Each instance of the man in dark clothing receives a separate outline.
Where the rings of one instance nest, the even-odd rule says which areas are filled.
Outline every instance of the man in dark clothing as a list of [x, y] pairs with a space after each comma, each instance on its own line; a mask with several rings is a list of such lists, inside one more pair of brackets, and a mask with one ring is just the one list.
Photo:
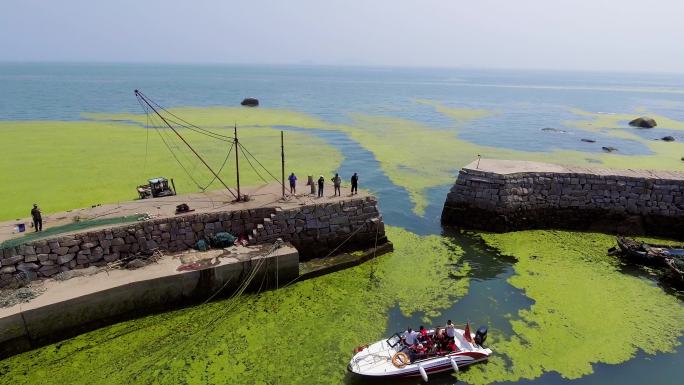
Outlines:
[[323, 175], [320, 175], [319, 179], [318, 180], [318, 197], [323, 197], [324, 179]]
[[341, 190], [340, 192], [341, 184], [341, 179], [337, 173], [336, 173], [334, 177], [330, 180], [333, 182], [334, 188], [334, 196], [341, 196]]
[[40, 209], [39, 209], [37, 204], [34, 204], [31, 213], [32, 218], [35, 231], [35, 232], [42, 231], [42, 218]]
[[351, 178], [351, 194], [354, 195], [354, 194], [358, 194], [358, 176], [355, 172]]
[[290, 193], [292, 194], [296, 194], [296, 184], [297, 178], [294, 173], [291, 173], [291, 174], [288, 178], [290, 185]]

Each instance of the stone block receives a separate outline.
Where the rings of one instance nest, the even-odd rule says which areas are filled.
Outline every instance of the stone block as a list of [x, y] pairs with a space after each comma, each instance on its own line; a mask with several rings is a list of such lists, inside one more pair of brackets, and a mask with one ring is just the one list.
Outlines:
[[15, 255], [15, 256], [8, 258], [3, 259], [0, 261], [2, 266], [7, 266], [14, 265], [18, 263], [23, 261], [25, 257], [22, 255]]
[[60, 266], [42, 266], [38, 271], [40, 275], [47, 277], [49, 277], [58, 273], [61, 271], [59, 267]]
[[81, 241], [73, 238], [64, 238], [59, 241], [60, 246], [70, 247], [80, 245], [81, 243]]
[[61, 265], [67, 263], [68, 263], [74, 259], [75, 258], [75, 254], [64, 254], [66, 255], [62, 255], [58, 256], [56, 263]]

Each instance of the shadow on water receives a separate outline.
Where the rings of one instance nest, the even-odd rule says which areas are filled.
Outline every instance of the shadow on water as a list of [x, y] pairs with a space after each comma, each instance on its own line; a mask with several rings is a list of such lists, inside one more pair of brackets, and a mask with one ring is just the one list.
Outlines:
[[289, 126], [276, 126], [277, 129], [314, 134], [339, 150], [345, 157], [338, 171], [343, 180], [343, 189], [349, 188], [349, 179], [355, 171], [359, 176], [359, 186], [372, 192], [377, 196], [385, 224], [402, 227], [412, 232], [423, 235], [441, 233], [439, 218], [441, 214], [441, 202], [443, 202], [449, 187], [442, 186], [430, 192], [435, 195], [444, 193], [439, 199], [430, 194], [431, 204], [426, 211], [426, 215], [421, 217], [413, 213], [413, 204], [409, 198], [408, 192], [403, 187], [395, 185], [385, 174], [372, 153], [353, 140], [345, 132], [319, 129], [306, 129]]

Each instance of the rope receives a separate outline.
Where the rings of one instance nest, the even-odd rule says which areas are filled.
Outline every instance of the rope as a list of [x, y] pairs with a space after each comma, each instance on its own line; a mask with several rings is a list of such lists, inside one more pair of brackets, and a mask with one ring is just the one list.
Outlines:
[[[266, 171], [280, 186], [285, 187], [284, 183], [276, 177], [246, 148], [245, 148], [240, 141], [238, 144], [243, 151], [243, 155], [245, 151], [256, 161], [258, 165]], [[256, 170], [249, 160], [249, 157], [245, 156], [245, 157], [250, 165], [264, 182], [268, 183]], [[295, 194], [289, 195], [294, 197], [297, 201], [301, 202], [301, 199]]]
[[172, 155], [174, 159], [183, 170], [186, 174], [191, 180], [198, 188], [201, 188], [201, 186], [188, 170], [186, 168], [178, 158], [174, 151], [169, 144], [160, 131], [160, 129], [155, 127], [155, 129], [159, 135], [165, 145], [169, 151]]
[[254, 166], [247, 155], [245, 153], [243, 146], [239, 143], [238, 142], [240, 150], [245, 157], [248, 163], [257, 175], [264, 183], [268, 183], [268, 181], [264, 178], [262, 176]]
[[159, 109], [172, 116], [185, 124], [180, 123], [167, 117], [166, 119], [175, 123], [179, 126], [186, 128], [191, 130], [214, 138], [219, 140], [228, 141], [233, 141], [233, 137], [228, 136], [211, 131], [200, 127], [186, 121], [152, 100], [141, 92], [138, 90], [138, 94]]
[[[180, 336], [177, 340], [173, 341], [164, 348], [157, 351], [158, 354], [168, 355], [174, 359], [179, 353], [183, 352], [182, 345], [192, 342], [191, 337], [210, 326], [230, 312], [237, 306], [237, 301], [242, 295], [260, 270], [262, 266], [267, 260], [267, 256], [282, 245], [279, 243], [275, 243], [268, 252], [254, 264], [247, 276], [241, 283], [236, 290], [227, 301], [227, 306], [224, 307], [222, 312], [216, 317], [210, 320], [185, 336]], [[149, 365], [143, 367], [134, 375], [138, 375], [148, 369]], [[225, 284], [209, 298], [213, 298], [228, 284]], [[256, 294], [259, 294], [263, 286], [263, 280]], [[178, 330], [173, 330], [170, 335]], [[186, 325], [179, 325], [179, 328]]]
[[[216, 173], [217, 175], [220, 174], [227, 163], [234, 146], [234, 144], [232, 144], [221, 166], [217, 172]], [[214, 175], [211, 181], [203, 188], [201, 188], [203, 193], [217, 178], [216, 174]]]

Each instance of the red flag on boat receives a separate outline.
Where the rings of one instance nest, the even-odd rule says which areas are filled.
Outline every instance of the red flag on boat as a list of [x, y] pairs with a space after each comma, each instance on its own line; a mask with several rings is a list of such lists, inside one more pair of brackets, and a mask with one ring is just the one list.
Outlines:
[[465, 340], [471, 343], [474, 343], [470, 330], [469, 322], [467, 322], [464, 332], [464, 336]]

